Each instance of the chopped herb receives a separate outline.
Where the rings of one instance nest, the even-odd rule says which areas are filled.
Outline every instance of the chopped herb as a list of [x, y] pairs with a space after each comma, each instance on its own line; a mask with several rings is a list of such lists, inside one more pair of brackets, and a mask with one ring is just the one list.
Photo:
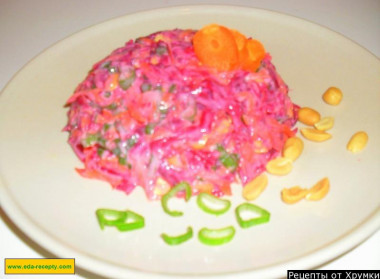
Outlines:
[[168, 107], [166, 103], [165, 102], [161, 102], [159, 106], [159, 112], [162, 114], [167, 114], [168, 112]]
[[159, 109], [160, 113], [161, 114], [166, 115], [168, 113], [169, 109], [167, 108], [161, 108]]
[[131, 148], [136, 144], [138, 139], [136, 135], [134, 135], [130, 137], [127, 141], [127, 147]]
[[107, 146], [106, 145], [106, 139], [104, 138], [99, 136], [98, 141], [99, 144], [103, 147]]
[[104, 92], [103, 96], [106, 98], [109, 98], [110, 97], [112, 93], [109, 91], [105, 91], [107, 92]]
[[119, 72], [119, 69], [116, 67], [109, 67], [109, 69], [108, 69], [110, 73], [115, 73]]
[[145, 38], [144, 37], [140, 37], [135, 39], [135, 43], [139, 44], [143, 44], [145, 40]]
[[150, 83], [144, 82], [140, 87], [140, 88], [142, 92], [146, 92], [151, 90], [152, 86]]
[[168, 52], [167, 47], [163, 45], [159, 45], [156, 49], [156, 51], [155, 49], [156, 54], [160, 55], [160, 56], [167, 53]]
[[239, 162], [239, 158], [238, 154], [234, 153], [228, 153], [225, 149], [221, 144], [217, 144], [217, 149], [220, 153], [219, 161], [227, 168], [232, 171], [235, 171], [238, 166]]
[[105, 107], [106, 109], [111, 110], [112, 110], [112, 111], [117, 109], [117, 104], [115, 103], [113, 103]]
[[149, 123], [149, 124], [145, 126], [145, 134], [151, 135], [152, 133], [153, 135], [154, 129], [154, 125], [153, 123]]
[[120, 231], [126, 231], [143, 228], [145, 225], [145, 221], [144, 217], [132, 211], [128, 210], [126, 210], [127, 216], [125, 222], [116, 225], [117, 229]]
[[119, 147], [117, 147], [119, 146], [115, 147], [112, 151], [113, 154], [117, 156], [119, 156], [121, 153], [121, 151]]
[[222, 153], [223, 151], [225, 154], [226, 151], [224, 147], [222, 146], [224, 145], [218, 144], [217, 143], [216, 147], [218, 151]]
[[104, 132], [105, 131], [108, 131], [111, 126], [110, 124], [106, 123], [105, 123], [103, 127]]
[[238, 166], [239, 162], [239, 158], [238, 154], [234, 153], [231, 154], [228, 153], [221, 155], [219, 158], [220, 161], [224, 166], [232, 171], [235, 171]]
[[123, 90], [127, 90], [133, 83], [136, 77], [136, 75], [135, 70], [131, 70], [129, 73], [129, 76], [123, 79], [119, 79], [119, 84], [120, 86]]
[[101, 68], [108, 69], [110, 68], [111, 62], [112, 61], [105, 61], [101, 66]]
[[101, 147], [100, 146], [97, 150], [97, 153], [99, 157], [102, 157], [103, 153], [104, 153], [105, 149]]
[[168, 90], [169, 93], [174, 93], [174, 92], [176, 89], [176, 84], [171, 84], [171, 85]]
[[99, 138], [99, 134], [89, 134], [85, 139], [83, 143], [82, 143], [84, 146], [85, 147], [91, 146], [92, 144], [97, 143]]
[[190, 112], [192, 112], [192, 114], [190, 115], [184, 115], [185, 119], [187, 119], [187, 120], [192, 122], [194, 121], [197, 114], [197, 109], [196, 104], [194, 104], [192, 105], [193, 111], [189, 110], [191, 111], [187, 111], [186, 110], [187, 114]]
[[122, 157], [118, 157], [118, 161], [120, 165], [126, 165], [127, 163], [127, 162], [126, 158]]

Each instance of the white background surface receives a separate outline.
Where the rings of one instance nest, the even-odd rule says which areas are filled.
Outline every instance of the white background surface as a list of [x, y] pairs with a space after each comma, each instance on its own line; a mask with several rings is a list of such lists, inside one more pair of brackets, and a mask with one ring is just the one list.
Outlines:
[[[267, 9], [284, 13], [305, 19], [329, 28], [344, 35], [367, 49], [376, 56], [380, 58], [380, 0], [322, 0], [318, 1], [304, 0], [248, 0], [190, 1], [183, 0], [179, 1], [169, 0], [162, 1], [144, 0], [119, 0], [96, 1], [84, 0], [0, 0], [0, 89], [2, 89], [17, 71], [21, 69], [26, 63], [46, 48], [60, 40], [82, 29], [115, 17], [124, 15], [128, 13], [162, 7], [189, 4], [229, 4]], [[4, 258], [37, 258], [53, 256], [26, 237], [0, 209], [0, 277], [4, 276]], [[320, 269], [380, 269], [380, 230], [363, 243], [340, 257], [320, 267]], [[88, 273], [77, 268], [75, 276], [64, 276], [64, 278], [94, 278], [93, 274]], [[55, 276], [44, 276], [44, 278], [56, 278], [61, 275]]]

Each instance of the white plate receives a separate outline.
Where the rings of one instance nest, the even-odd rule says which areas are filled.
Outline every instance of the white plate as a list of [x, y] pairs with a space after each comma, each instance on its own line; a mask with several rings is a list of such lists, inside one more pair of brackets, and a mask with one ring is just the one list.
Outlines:
[[[378, 229], [380, 225], [379, 151], [380, 141], [379, 121], [380, 117], [380, 64], [378, 59], [356, 44], [338, 34], [314, 24], [292, 17], [268, 11], [238, 7], [214, 6], [188, 6], [149, 11], [117, 18], [81, 31], [49, 48], [25, 66], [11, 81], [2, 93], [0, 105], [1, 114], [0, 123], [1, 180], [0, 195], [1, 205], [13, 221], [36, 242], [60, 257], [75, 258], [78, 266], [109, 277], [157, 278], [170, 277], [179, 278], [194, 275], [201, 277], [258, 278], [285, 276], [287, 269], [313, 268], [352, 248]], [[93, 64], [130, 39], [164, 29], [183, 28], [198, 28], [212, 22], [223, 24], [261, 40], [271, 54], [279, 72], [290, 87], [290, 95], [295, 102], [303, 106], [312, 106], [325, 116], [335, 116], [336, 124], [332, 131], [333, 139], [324, 143], [305, 142], [305, 154], [295, 163], [293, 172], [285, 177], [270, 177], [268, 189], [254, 202], [272, 212], [271, 223], [249, 229], [239, 229], [232, 210], [220, 217], [207, 216], [198, 209], [193, 198], [188, 205], [176, 200], [174, 205], [184, 210], [185, 214], [183, 218], [172, 218], [163, 212], [159, 202], [147, 202], [140, 188], [128, 197], [122, 192], [112, 190], [108, 184], [79, 177], [73, 168], [82, 166], [66, 142], [68, 135], [60, 131], [67, 121], [64, 103]], [[163, 232], [175, 234], [183, 232], [191, 224], [196, 232], [202, 227], [221, 227], [233, 224], [237, 230], [235, 237], [229, 244], [217, 247], [204, 246], [195, 237], [182, 245], [170, 248], [158, 236]], [[146, 228], [122, 234], [112, 229], [100, 231], [94, 212], [100, 207], [119, 209], [130, 208], [146, 217]], [[302, 202], [289, 206], [280, 200], [280, 189], [298, 184], [308, 188], [324, 176], [329, 176], [332, 189], [326, 198], [318, 202]], [[359, 130], [367, 131], [370, 138], [367, 148], [355, 156], [345, 150], [345, 145], [352, 134]], [[323, 103], [321, 95], [328, 86], [338, 86], [345, 92], [343, 101], [337, 108]], [[234, 188], [231, 200], [235, 206], [242, 202], [241, 189]]]

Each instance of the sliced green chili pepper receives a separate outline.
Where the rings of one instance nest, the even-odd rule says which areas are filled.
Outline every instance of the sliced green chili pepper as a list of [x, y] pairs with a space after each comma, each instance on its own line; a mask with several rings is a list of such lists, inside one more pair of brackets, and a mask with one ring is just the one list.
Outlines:
[[114, 226], [120, 231], [127, 231], [136, 229], [144, 227], [145, 223], [144, 218], [140, 215], [132, 211], [128, 210], [124, 211], [120, 211], [111, 209], [97, 209], [96, 213], [100, 227], [103, 230], [105, 226]]
[[103, 230], [105, 226], [114, 226], [118, 224], [122, 223], [126, 220], [127, 216], [127, 212], [123, 211], [119, 211], [110, 209], [99, 209], [95, 211], [98, 219], [99, 224], [102, 230]]
[[170, 236], [166, 234], [165, 233], [161, 234], [162, 239], [168, 244], [171, 245], [178, 245], [190, 239], [193, 235], [193, 231], [192, 227], [188, 227], [186, 233], [176, 236]]
[[210, 194], [206, 193], [200, 193], [197, 198], [197, 203], [200, 208], [204, 211], [211, 214], [218, 215], [225, 213], [230, 208], [231, 204], [230, 200], [222, 199], [218, 198]]
[[218, 229], [213, 229], [203, 228], [199, 231], [198, 236], [199, 240], [204, 244], [213, 246], [217, 245], [221, 245], [231, 241], [235, 234], [235, 229], [233, 226], [229, 226], [224, 228]]
[[[239, 224], [242, 228], [248, 228], [252, 226], [260, 224], [269, 222], [270, 218], [270, 213], [266, 210], [256, 205], [249, 203], [244, 203], [240, 205], [235, 209], [235, 211], [237, 220]], [[259, 214], [259, 216], [248, 219], [245, 219], [241, 216], [245, 213], [243, 212], [249, 212]]]
[[127, 213], [127, 217], [125, 221], [125, 222], [116, 225], [117, 229], [120, 231], [126, 231], [133, 230], [137, 229], [142, 228], [145, 226], [145, 222], [144, 217], [132, 211], [128, 210], [125, 212]]
[[168, 202], [170, 198], [174, 197], [177, 193], [181, 191], [185, 191], [185, 201], [187, 201], [190, 199], [192, 192], [190, 185], [186, 182], [180, 182], [161, 198], [161, 204], [163, 208], [164, 211], [168, 214], [175, 217], [184, 215], [183, 214], [183, 212], [171, 210], [168, 206]]

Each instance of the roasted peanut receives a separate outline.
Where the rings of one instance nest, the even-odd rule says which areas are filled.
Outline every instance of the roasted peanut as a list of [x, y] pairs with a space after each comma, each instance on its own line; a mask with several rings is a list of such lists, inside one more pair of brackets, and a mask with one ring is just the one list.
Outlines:
[[364, 149], [367, 144], [368, 140], [368, 135], [367, 133], [363, 131], [358, 131], [360, 132], [355, 133], [350, 139], [347, 145], [347, 150], [348, 150], [353, 153], [357, 153]]
[[159, 196], [163, 196], [165, 194], [169, 191], [171, 187], [169, 183], [164, 179], [162, 177], [158, 177], [156, 181], [156, 184], [154, 190], [154, 194]]
[[311, 108], [307, 107], [302, 107], [298, 112], [298, 120], [304, 124], [307, 125], [312, 126], [319, 121], [321, 117], [319, 113], [315, 110]]
[[288, 138], [283, 148], [282, 153], [283, 157], [287, 158], [294, 162], [300, 155], [302, 153], [304, 146], [302, 139], [301, 139], [297, 137], [290, 137], [292, 138]]
[[247, 200], [253, 200], [257, 198], [265, 189], [266, 188], [268, 183], [268, 179], [266, 175], [263, 173], [252, 180], [245, 185], [243, 189], [243, 197]]
[[342, 91], [338, 88], [334, 87], [329, 87], [325, 92], [322, 97], [324, 101], [328, 104], [333, 105], [338, 105], [341, 101], [343, 97], [343, 95]]
[[323, 117], [320, 121], [314, 124], [314, 127], [318, 130], [322, 131], [326, 131], [330, 129], [334, 126], [334, 118], [332, 117]]
[[315, 201], [319, 200], [325, 197], [329, 191], [330, 187], [329, 179], [326, 177], [316, 183], [313, 187], [309, 189], [307, 194], [305, 198], [307, 199], [305, 200]]
[[290, 159], [283, 157], [279, 157], [277, 158], [272, 160], [268, 162], [266, 166], [266, 171], [267, 169], [268, 173], [276, 175], [285, 175], [289, 173], [292, 169], [292, 162]]
[[307, 139], [312, 141], [319, 142], [325, 141], [331, 138], [332, 136], [332, 135], [326, 132], [311, 128], [303, 128], [300, 130], [302, 135]]
[[295, 187], [288, 188], [284, 188], [281, 193], [282, 200], [286, 203], [291, 204], [293, 204], [305, 198], [305, 197], [308, 193], [308, 190], [300, 187], [301, 186], [293, 186]]

